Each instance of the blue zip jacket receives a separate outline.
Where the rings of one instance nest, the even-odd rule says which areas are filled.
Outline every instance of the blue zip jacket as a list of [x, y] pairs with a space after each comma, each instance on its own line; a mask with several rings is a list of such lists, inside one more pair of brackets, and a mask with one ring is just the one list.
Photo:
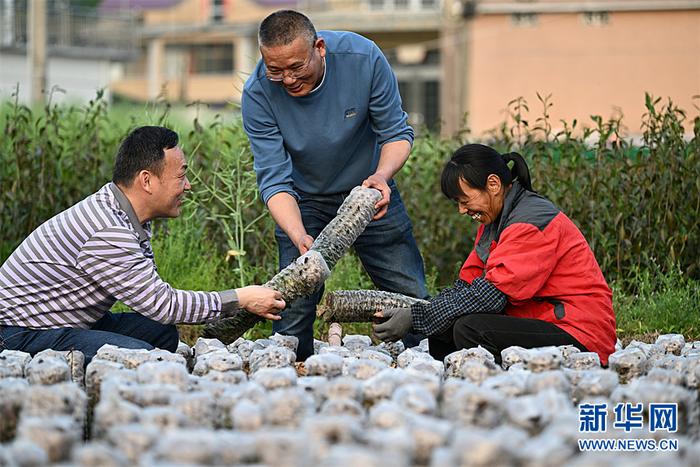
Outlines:
[[407, 114], [402, 110], [397, 81], [384, 55], [373, 42], [355, 33], [335, 31], [319, 31], [318, 35], [326, 41], [326, 69], [322, 84], [311, 94], [301, 97], [289, 96], [281, 85], [265, 79], [265, 64], [261, 59], [243, 88], [242, 111], [244, 128], [249, 138], [254, 158], [254, 166], [262, 199], [266, 204], [271, 197], [280, 192], [287, 192], [298, 198], [296, 190], [316, 195], [343, 193], [358, 185], [376, 170], [382, 144], [403, 139], [413, 144], [414, 131], [407, 123]]

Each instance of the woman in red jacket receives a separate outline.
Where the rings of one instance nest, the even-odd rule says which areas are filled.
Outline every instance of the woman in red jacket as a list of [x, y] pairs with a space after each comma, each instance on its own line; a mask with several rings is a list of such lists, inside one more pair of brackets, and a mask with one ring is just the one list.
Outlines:
[[[396, 340], [410, 330], [428, 335], [430, 354], [441, 360], [451, 352], [480, 345], [491, 352], [499, 363], [502, 350], [512, 345], [530, 348], [544, 346], [573, 345], [583, 351], [596, 352], [604, 366], [616, 343], [615, 318], [612, 306], [612, 293], [586, 240], [571, 220], [548, 200], [532, 190], [528, 166], [518, 153], [501, 154], [487, 146], [470, 143], [457, 150], [442, 172], [441, 187], [445, 196], [456, 201], [460, 212], [480, 223], [474, 247], [465, 262], [453, 287], [444, 290], [426, 304], [404, 309], [385, 310], [377, 316], [390, 319], [375, 326], [375, 334], [384, 340]], [[510, 170], [507, 164], [512, 161], [514, 165]]]

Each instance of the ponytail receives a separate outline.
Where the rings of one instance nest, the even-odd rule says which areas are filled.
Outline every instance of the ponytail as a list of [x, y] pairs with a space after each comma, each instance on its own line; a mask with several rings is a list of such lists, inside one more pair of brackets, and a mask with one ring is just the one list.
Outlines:
[[[461, 180], [467, 183], [470, 187], [482, 190], [486, 189], [487, 179], [490, 174], [495, 174], [500, 178], [503, 185], [507, 186], [517, 179], [521, 186], [528, 191], [532, 191], [531, 180], [528, 167], [523, 157], [515, 152], [501, 154], [491, 147], [479, 144], [468, 144], [458, 148], [444, 167], [441, 177], [441, 188], [444, 195], [449, 199], [456, 200], [463, 193], [459, 184]], [[507, 166], [511, 160], [514, 164], [512, 169]]]
[[529, 191], [534, 191], [532, 188], [529, 169], [523, 157], [518, 152], [511, 152], [500, 156], [506, 165], [510, 162], [515, 162], [511, 170], [510, 168], [511, 175], [513, 180], [517, 180], [523, 188]]

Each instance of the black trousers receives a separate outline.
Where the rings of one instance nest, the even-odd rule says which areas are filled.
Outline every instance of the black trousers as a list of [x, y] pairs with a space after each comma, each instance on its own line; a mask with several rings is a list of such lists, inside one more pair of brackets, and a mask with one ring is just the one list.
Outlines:
[[480, 345], [493, 354], [497, 363], [501, 364], [501, 351], [511, 346], [520, 346], [524, 348], [530, 348], [546, 346], [572, 345], [583, 351], [589, 351], [572, 336], [565, 331], [553, 324], [542, 320], [521, 318], [498, 314], [481, 313], [465, 315], [457, 319], [449, 329], [442, 333], [429, 337], [429, 352], [435, 359], [442, 360], [449, 354], [458, 350], [475, 347]]

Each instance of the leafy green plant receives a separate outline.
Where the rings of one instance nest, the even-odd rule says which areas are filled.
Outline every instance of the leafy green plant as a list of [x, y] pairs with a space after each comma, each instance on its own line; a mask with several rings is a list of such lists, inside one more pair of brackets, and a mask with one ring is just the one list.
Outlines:
[[[158, 222], [154, 231], [154, 235], [152, 244], [160, 276], [173, 287], [186, 290], [219, 291], [238, 287], [238, 278], [236, 272], [230, 268], [224, 255], [214, 249], [206, 242], [201, 242], [204, 236], [203, 225], [191, 212], [185, 212], [181, 218]], [[201, 332], [201, 325], [179, 325], [182, 340], [192, 345]], [[185, 206], [186, 211], [192, 210], [194, 206]]]
[[396, 179], [401, 196], [413, 225], [414, 236], [423, 255], [427, 270], [436, 271], [438, 284], [450, 284], [472, 246], [477, 226], [469, 219], [459, 215], [454, 203], [446, 199], [442, 194], [439, 187], [440, 176], [445, 163], [449, 160], [454, 150], [460, 145], [460, 141], [443, 139], [429, 133], [415, 140], [411, 155], [402, 170], [397, 174]]
[[[33, 109], [19, 103], [19, 92], [18, 87], [11, 101], [5, 102], [0, 109], [0, 126], [3, 135], [0, 139], [0, 223], [0, 259], [4, 260], [24, 238], [28, 234], [47, 219], [94, 192], [110, 179], [114, 158], [119, 144], [130, 128], [139, 124], [152, 123], [143, 120], [143, 116], [138, 119], [117, 118], [111, 114], [101, 91], [84, 106], [53, 104], [51, 97], [43, 108]], [[156, 123], [167, 121], [167, 112], [163, 112]]]

